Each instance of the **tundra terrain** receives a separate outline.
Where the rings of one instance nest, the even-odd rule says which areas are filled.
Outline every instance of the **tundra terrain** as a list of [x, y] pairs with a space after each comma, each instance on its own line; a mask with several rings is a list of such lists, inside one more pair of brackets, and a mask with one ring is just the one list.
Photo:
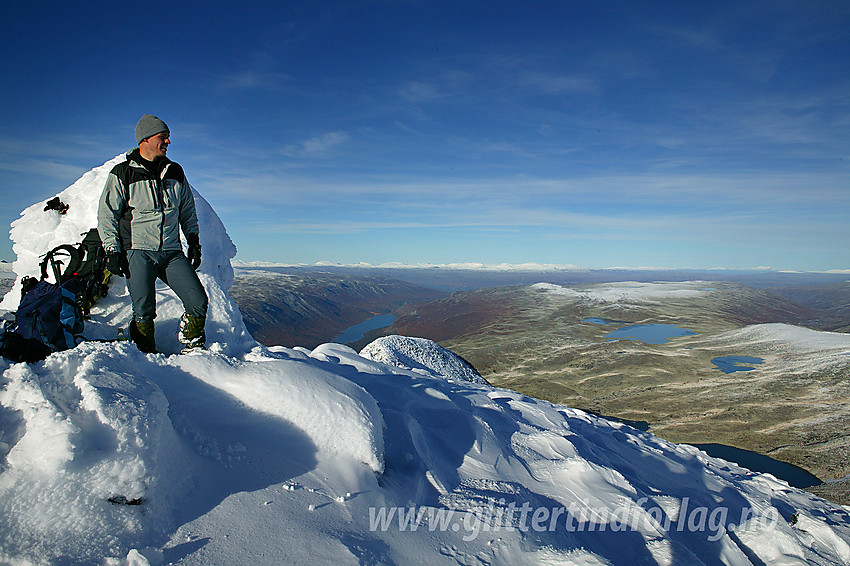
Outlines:
[[[384, 332], [428, 337], [466, 358], [491, 384], [636, 424], [670, 441], [694, 444], [717, 443], [753, 451], [802, 467], [828, 483], [812, 490], [847, 503], [847, 477], [850, 472], [850, 334], [816, 331], [798, 324], [824, 319], [824, 312], [797, 304], [775, 293], [726, 282], [661, 283], [613, 283], [566, 287], [549, 284], [490, 289], [459, 293], [426, 304], [402, 309], [395, 324]], [[695, 333], [656, 344], [605, 336], [614, 329], [634, 324], [671, 324]], [[758, 357], [765, 361], [750, 370], [724, 374], [710, 360], [730, 355]]]

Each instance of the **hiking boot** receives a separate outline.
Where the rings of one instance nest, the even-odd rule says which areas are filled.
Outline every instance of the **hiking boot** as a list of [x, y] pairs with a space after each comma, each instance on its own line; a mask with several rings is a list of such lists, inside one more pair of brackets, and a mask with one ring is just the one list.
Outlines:
[[184, 313], [180, 320], [178, 338], [180, 343], [184, 345], [184, 351], [199, 348], [204, 348], [206, 340], [205, 329], [205, 317], [197, 317]]
[[143, 353], [157, 353], [155, 341], [154, 329], [154, 325], [153, 321], [144, 323], [139, 323], [134, 319], [131, 320], [129, 330], [130, 338]]

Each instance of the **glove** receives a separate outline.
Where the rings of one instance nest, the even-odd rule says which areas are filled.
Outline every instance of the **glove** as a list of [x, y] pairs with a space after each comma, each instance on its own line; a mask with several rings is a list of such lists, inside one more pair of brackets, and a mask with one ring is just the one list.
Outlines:
[[201, 246], [199, 242], [199, 234], [188, 234], [186, 237], [188, 244], [187, 256], [194, 270], [198, 269], [201, 263]]
[[106, 260], [106, 269], [114, 275], [128, 278], [130, 277], [129, 266], [126, 254], [117, 251], [115, 252], [107, 253]]

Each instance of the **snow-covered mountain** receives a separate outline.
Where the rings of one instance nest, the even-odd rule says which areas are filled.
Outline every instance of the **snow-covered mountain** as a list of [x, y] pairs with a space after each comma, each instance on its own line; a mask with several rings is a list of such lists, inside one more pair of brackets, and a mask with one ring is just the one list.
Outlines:
[[[398, 337], [367, 347], [362, 355], [336, 343], [310, 349], [267, 348], [251, 340], [229, 295], [234, 247], [214, 211], [197, 195], [204, 257], [200, 275], [210, 297], [208, 351], [174, 356], [179, 302], [165, 287], [159, 289], [157, 340], [166, 353], [145, 356], [130, 343], [91, 341], [32, 365], [0, 362], [0, 560], [16, 564], [445, 564], [480, 565], [511, 564], [847, 564], [850, 560], [850, 510], [829, 503], [784, 482], [584, 412], [471, 381], [452, 357], [424, 342]], [[36, 274], [39, 255], [58, 244], [76, 240], [94, 224], [94, 207], [112, 161], [90, 172], [58, 196], [71, 207], [64, 216], [34, 204], [12, 225], [17, 277]], [[113, 338], [130, 317], [129, 298], [119, 278], [87, 327], [89, 338]], [[15, 309], [18, 282], [1, 306]]]

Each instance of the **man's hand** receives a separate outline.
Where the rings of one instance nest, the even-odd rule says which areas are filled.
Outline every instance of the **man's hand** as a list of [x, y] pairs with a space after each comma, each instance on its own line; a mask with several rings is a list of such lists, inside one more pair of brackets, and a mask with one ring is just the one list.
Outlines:
[[188, 244], [187, 256], [194, 270], [198, 269], [201, 263], [201, 246], [199, 242], [199, 234], [188, 234], [186, 237]]
[[125, 253], [118, 251], [107, 253], [106, 262], [106, 269], [114, 275], [129, 278], [130, 276], [128, 260]]

